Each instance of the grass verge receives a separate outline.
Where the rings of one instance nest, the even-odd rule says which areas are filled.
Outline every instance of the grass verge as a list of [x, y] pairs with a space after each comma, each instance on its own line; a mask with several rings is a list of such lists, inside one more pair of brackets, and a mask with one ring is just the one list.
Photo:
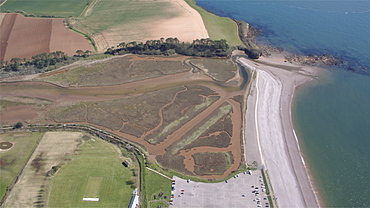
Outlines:
[[195, 176], [191, 176], [175, 171], [171, 169], [163, 169], [160, 165], [156, 163], [153, 163], [148, 166], [149, 167], [171, 178], [174, 176], [176, 176], [185, 179], [190, 179], [191, 181], [209, 183], [217, 183], [222, 182], [231, 178], [235, 175], [249, 170], [249, 169], [245, 167], [245, 165], [240, 167], [239, 169], [233, 172], [233, 173], [226, 177], [221, 179], [203, 179]]
[[270, 184], [269, 180], [268, 182], [264, 171], [262, 168], [261, 172], [263, 177], [263, 181], [265, 181], [266, 194], [268, 198], [268, 202], [269, 201], [271, 207], [273, 208], [274, 206], [274, 204], [272, 198], [270, 194], [270, 192], [268, 184]]
[[165, 207], [168, 207], [169, 202], [170, 198], [171, 188], [171, 181], [168, 179], [160, 175], [145, 168], [143, 171], [144, 173], [145, 182], [144, 186], [146, 198], [146, 201], [147, 207], [154, 208], [155, 208], [159, 205], [161, 205]]

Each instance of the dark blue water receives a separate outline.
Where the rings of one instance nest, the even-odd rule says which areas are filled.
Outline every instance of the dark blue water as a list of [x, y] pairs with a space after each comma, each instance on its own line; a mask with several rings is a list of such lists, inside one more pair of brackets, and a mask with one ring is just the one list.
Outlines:
[[[360, 74], [338, 69], [327, 69], [321, 79], [310, 83], [298, 89], [293, 105], [293, 117], [303, 153], [323, 202], [326, 206], [335, 207], [370, 207], [370, 79], [369, 72]], [[370, 0], [356, 1], [320, 1], [316, 0], [264, 1], [232, 0], [223, 1], [219, 0], [197, 0], [198, 5], [218, 15], [246, 21], [252, 25], [264, 29], [264, 33], [257, 39], [262, 43], [269, 44], [283, 48], [289, 52], [301, 54], [319, 54], [328, 53], [340, 57], [348, 63], [347, 67], [370, 69]]]

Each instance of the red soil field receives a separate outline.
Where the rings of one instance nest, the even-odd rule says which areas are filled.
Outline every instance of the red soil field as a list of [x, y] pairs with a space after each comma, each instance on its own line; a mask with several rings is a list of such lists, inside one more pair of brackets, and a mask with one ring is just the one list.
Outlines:
[[8, 43], [8, 40], [10, 36], [10, 34], [14, 25], [15, 20], [17, 16], [16, 14], [6, 14], [0, 26], [0, 61], [3, 61], [7, 47]]
[[56, 51], [62, 51], [70, 55], [74, 55], [76, 50], [92, 50], [92, 48], [87, 40], [82, 36], [67, 29], [64, 25], [63, 19], [39, 18], [30, 18], [17, 14], [6, 14], [0, 28], [1, 49], [0, 61], [8, 61], [14, 58], [24, 58], [29, 59], [36, 54], [53, 52]]
[[34, 55], [45, 52], [49, 53], [49, 46], [51, 30], [51, 19], [46, 19], [26, 18], [18, 14], [15, 20], [8, 42], [7, 50], [5, 52], [4, 60], [9, 60], [13, 58], [30, 58]]
[[50, 52], [58, 51], [62, 51], [66, 53], [66, 54], [70, 56], [74, 55], [77, 50], [81, 50], [85, 51], [88, 50], [92, 51], [93, 50], [91, 46], [85, 37], [70, 30], [65, 27], [65, 23], [64, 19], [52, 19], [52, 30], [50, 44]]

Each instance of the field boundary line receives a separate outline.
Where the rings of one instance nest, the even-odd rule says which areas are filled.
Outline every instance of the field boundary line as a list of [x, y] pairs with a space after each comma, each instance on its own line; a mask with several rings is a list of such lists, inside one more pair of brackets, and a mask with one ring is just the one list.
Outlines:
[[4, 0], [0, 5], [0, 7], [8, 1], [6, 0]]
[[80, 17], [85, 17], [92, 11], [94, 7], [100, 0], [91, 0], [93, 1], [89, 1], [89, 5], [85, 7], [85, 8], [79, 16]]
[[145, 168], [147, 169], [162, 176], [170, 180], [171, 180], [173, 179], [159, 172], [148, 167]]

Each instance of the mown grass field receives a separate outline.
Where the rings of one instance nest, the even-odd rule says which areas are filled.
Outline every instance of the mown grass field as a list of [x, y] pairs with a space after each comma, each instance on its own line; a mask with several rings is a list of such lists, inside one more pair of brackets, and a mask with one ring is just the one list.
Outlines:
[[53, 15], [59, 17], [79, 16], [83, 11], [89, 2], [89, 0], [7, 0], [7, 2], [1, 7], [1, 11], [10, 11], [12, 12], [17, 11], [21, 11], [25, 12], [29, 14], [40, 15]]
[[[71, 161], [66, 164], [58, 171], [52, 181], [52, 185], [49, 200], [48, 207], [127, 207], [133, 190], [129, 181], [132, 181], [133, 173], [132, 168], [138, 168], [133, 164], [129, 167], [125, 167], [121, 164], [124, 159], [120, 157], [121, 153], [117, 147], [100, 139], [89, 139], [82, 144], [78, 150], [78, 154], [73, 156]], [[82, 201], [82, 197], [97, 197], [101, 199], [97, 202], [90, 202]]]
[[43, 134], [41, 133], [11, 133], [7, 134], [1, 134], [1, 141], [6, 141], [14, 143], [14, 146], [10, 149], [6, 151], [1, 151], [0, 154], [1, 165], [0, 168], [0, 198], [3, 198], [6, 192], [6, 188], [12, 183], [23, 168], [27, 162], [36, 146], [38, 141], [39, 141]]
[[208, 12], [202, 8], [196, 5], [195, 1], [193, 0], [185, 0], [190, 6], [199, 12], [202, 17], [210, 38], [216, 40], [221, 39], [225, 39], [229, 45], [230, 45], [234, 46], [242, 44], [238, 36], [238, 31], [236, 23], [231, 19], [226, 17], [220, 17], [211, 13]]
[[[147, 169], [145, 169], [144, 172], [144, 185], [146, 197], [146, 201], [147, 207], [152, 208], [157, 208], [158, 205], [162, 205], [162, 207], [168, 207], [169, 199], [170, 201], [171, 185], [171, 180], [168, 179], [158, 174]], [[158, 196], [162, 191], [163, 195], [159, 198]], [[154, 199], [154, 196], [156, 196], [156, 199]], [[166, 199], [164, 199], [164, 196], [166, 196]]]

